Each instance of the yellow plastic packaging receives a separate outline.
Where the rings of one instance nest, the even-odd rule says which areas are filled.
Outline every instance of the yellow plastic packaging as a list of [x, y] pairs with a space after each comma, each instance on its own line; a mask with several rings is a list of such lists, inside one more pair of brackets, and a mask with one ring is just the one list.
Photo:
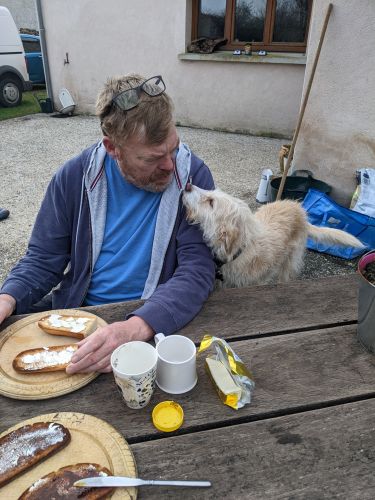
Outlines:
[[242, 361], [225, 340], [207, 334], [202, 340], [198, 350], [198, 354], [213, 346], [217, 354], [206, 357], [206, 368], [212, 382], [222, 402], [234, 409], [238, 409], [251, 402], [252, 393], [255, 387], [254, 378], [250, 370], [249, 371]]

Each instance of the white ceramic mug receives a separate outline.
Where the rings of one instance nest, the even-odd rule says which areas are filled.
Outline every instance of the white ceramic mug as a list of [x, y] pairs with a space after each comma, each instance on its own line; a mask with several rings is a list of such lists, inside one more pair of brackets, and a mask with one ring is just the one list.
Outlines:
[[147, 405], [151, 397], [155, 387], [156, 370], [157, 362], [157, 353], [155, 348], [151, 345], [145, 342], [137, 341], [131, 341], [118, 347], [111, 355], [111, 364], [116, 383], [121, 391], [122, 396], [126, 404], [129, 408], [136, 409], [142, 408]]
[[196, 348], [193, 342], [189, 338], [179, 335], [171, 335], [166, 337], [161, 333], [157, 333], [154, 337], [158, 356], [156, 378], [156, 382], [159, 388], [170, 394], [181, 394], [190, 391], [197, 384], [196, 359]]

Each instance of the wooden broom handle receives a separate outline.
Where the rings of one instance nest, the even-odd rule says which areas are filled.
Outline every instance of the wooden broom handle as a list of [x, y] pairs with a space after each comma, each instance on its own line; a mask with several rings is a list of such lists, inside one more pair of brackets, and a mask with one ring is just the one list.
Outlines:
[[322, 46], [328, 23], [331, 12], [333, 7], [332, 3], [329, 3], [326, 14], [320, 37], [319, 42], [315, 56], [312, 69], [309, 78], [306, 90], [299, 115], [296, 129], [293, 138], [290, 150], [288, 155], [287, 160], [282, 176], [276, 199], [276, 200], [280, 200], [284, 187], [288, 171], [293, 157], [296, 141], [300, 130], [301, 124], [304, 114], [306, 107], [312, 84], [316, 69]]

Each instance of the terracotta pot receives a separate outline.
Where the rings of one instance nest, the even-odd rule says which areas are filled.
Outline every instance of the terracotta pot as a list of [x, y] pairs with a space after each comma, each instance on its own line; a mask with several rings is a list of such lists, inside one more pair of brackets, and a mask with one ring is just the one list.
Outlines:
[[360, 343], [368, 350], [373, 353], [375, 353], [375, 285], [371, 283], [364, 277], [363, 272], [366, 266], [371, 262], [375, 261], [375, 250], [372, 250], [361, 257], [358, 264], [358, 272], [360, 281], [359, 285], [358, 308], [358, 338]]

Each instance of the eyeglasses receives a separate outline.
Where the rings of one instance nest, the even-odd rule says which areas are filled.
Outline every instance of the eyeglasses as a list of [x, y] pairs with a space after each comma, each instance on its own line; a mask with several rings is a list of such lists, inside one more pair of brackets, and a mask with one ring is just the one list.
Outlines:
[[166, 89], [165, 83], [160, 75], [157, 76], [154, 76], [148, 79], [141, 84], [133, 88], [128, 89], [120, 93], [113, 97], [112, 102], [118, 107], [124, 111], [127, 111], [132, 109], [138, 105], [141, 97], [141, 91], [151, 97], [156, 97], [164, 93]]

